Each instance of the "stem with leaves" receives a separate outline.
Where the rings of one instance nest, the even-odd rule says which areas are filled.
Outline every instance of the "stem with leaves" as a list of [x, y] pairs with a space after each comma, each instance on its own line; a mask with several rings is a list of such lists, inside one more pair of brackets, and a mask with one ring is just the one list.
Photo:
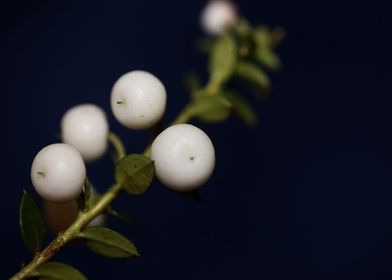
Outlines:
[[[74, 239], [83, 239], [92, 251], [110, 257], [130, 257], [139, 255], [137, 249], [129, 240], [119, 233], [103, 227], [88, 227], [89, 223], [101, 213], [116, 213], [111, 207], [112, 202], [122, 190], [132, 195], [139, 195], [144, 193], [150, 185], [154, 177], [154, 166], [149, 157], [151, 145], [147, 147], [143, 154], [127, 154], [121, 139], [115, 133], [110, 133], [108, 139], [115, 150], [115, 176], [116, 182], [102, 195], [98, 197], [91, 194], [90, 186], [87, 179], [82, 195], [78, 200], [79, 214], [75, 221], [64, 231], [60, 233], [46, 248], [42, 249], [42, 245], [46, 231], [42, 215], [38, 207], [29, 195], [25, 192], [22, 200], [20, 210], [20, 223], [25, 243], [34, 254], [32, 260], [13, 276], [10, 280], [19, 280], [34, 277], [64, 279], [87, 279], [79, 271], [65, 264], [49, 262], [61, 248]], [[219, 37], [202, 41], [202, 48], [209, 53], [209, 68], [210, 78], [204, 87], [200, 86], [197, 77], [191, 75], [188, 80], [188, 84], [191, 95], [191, 100], [171, 124], [186, 123], [193, 119], [209, 123], [215, 123], [224, 121], [232, 114], [238, 117], [247, 124], [251, 126], [257, 124], [257, 116], [249, 105], [230, 85], [230, 81], [235, 77], [249, 84], [263, 94], [269, 90], [270, 82], [262, 67], [271, 70], [277, 70], [280, 66], [280, 62], [273, 50], [281, 41], [284, 34], [280, 27], [272, 30], [264, 26], [253, 28], [245, 21], [241, 21], [234, 29]]]
[[93, 219], [107, 208], [116, 197], [121, 189], [121, 184], [115, 184], [107, 190], [107, 191], [98, 201], [92, 208], [78, 216], [74, 223], [66, 230], [58, 235], [45, 249], [35, 254], [32, 260], [10, 279], [15, 280], [25, 279], [29, 277], [36, 276], [40, 275], [37, 269], [39, 266], [54, 257], [57, 252], [71, 240], [78, 237], [84, 227]]

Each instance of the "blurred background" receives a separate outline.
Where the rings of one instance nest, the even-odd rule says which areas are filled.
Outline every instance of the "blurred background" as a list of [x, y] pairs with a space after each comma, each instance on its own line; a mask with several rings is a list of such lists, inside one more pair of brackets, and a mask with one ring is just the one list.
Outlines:
[[[283, 26], [289, 35], [278, 50], [284, 64], [282, 72], [272, 75], [273, 89], [269, 98], [261, 103], [245, 90], [260, 118], [260, 125], [255, 130], [246, 127], [235, 118], [222, 125], [206, 125], [195, 122], [209, 134], [215, 144], [217, 153], [217, 167], [212, 179], [201, 189], [202, 203], [193, 202], [165, 189], [156, 181], [147, 193], [140, 197], [121, 196], [114, 205], [137, 222], [137, 228], [130, 228], [114, 220], [108, 220], [109, 226], [127, 235], [138, 246], [142, 258], [127, 260], [113, 260], [93, 254], [84, 247], [70, 246], [59, 253], [57, 260], [68, 262], [81, 270], [91, 279], [303, 279], [390, 279], [392, 274], [392, 135], [390, 128], [392, 98], [390, 85], [391, 69], [390, 63], [391, 37], [388, 6], [380, 1], [334, 1], [245, 0], [236, 2], [242, 15], [254, 24], [263, 23], [273, 26]], [[115, 122], [110, 110], [109, 97], [112, 85], [121, 74], [134, 69], [143, 69], [156, 74], [164, 83], [168, 92], [168, 110], [164, 121], [169, 122], [189, 99], [183, 84], [183, 75], [191, 69], [206, 76], [206, 58], [195, 49], [195, 40], [202, 35], [199, 25], [199, 14], [206, 1], [162, 1], [142, 0], [114, 1], [17, 0], [0, 2], [0, 62], [1, 174], [2, 196], [0, 207], [2, 214], [1, 238], [2, 244], [1, 279], [9, 277], [30, 257], [22, 242], [18, 226], [18, 205], [24, 188], [36, 196], [31, 185], [29, 172], [33, 157], [44, 146], [58, 141], [59, 122], [63, 113], [71, 106], [86, 102], [96, 103], [107, 111], [112, 129], [122, 136], [130, 152], [141, 152], [149, 140], [148, 132], [128, 131]], [[109, 156], [104, 160], [88, 166], [89, 176], [96, 188], [102, 191], [113, 181], [112, 164]]]

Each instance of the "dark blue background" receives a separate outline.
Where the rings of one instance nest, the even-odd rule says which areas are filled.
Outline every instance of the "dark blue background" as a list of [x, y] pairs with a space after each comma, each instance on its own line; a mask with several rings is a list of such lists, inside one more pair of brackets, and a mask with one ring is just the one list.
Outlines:
[[[391, 34], [388, 7], [380, 1], [244, 1], [237, 2], [242, 12], [251, 22], [285, 26], [289, 34], [279, 51], [285, 66], [282, 72], [272, 76], [274, 88], [269, 99], [261, 103], [250, 97], [261, 119], [258, 129], [248, 129], [235, 119], [218, 126], [201, 125], [213, 139], [217, 152], [217, 167], [213, 177], [201, 191], [204, 200], [202, 204], [194, 203], [166, 190], [157, 181], [145, 196], [135, 198], [124, 195], [116, 203], [117, 207], [136, 220], [139, 226], [134, 230], [110, 219], [109, 225], [129, 236], [137, 245], [142, 255], [138, 260], [112, 260], [97, 256], [83, 248], [72, 246], [61, 252], [58, 259], [65, 260], [79, 268], [91, 279], [389, 279], [392, 275], [392, 188], [391, 78]], [[1, 279], [10, 276], [29, 256], [22, 243], [18, 229], [18, 205], [23, 187], [33, 193], [29, 176], [30, 164], [37, 151], [46, 145], [58, 141], [59, 120], [67, 108], [82, 102], [93, 102], [107, 109], [112, 129], [125, 138], [129, 151], [141, 152], [148, 141], [148, 133], [128, 131], [116, 123], [111, 115], [108, 101], [112, 84], [122, 74], [135, 68], [154, 72], [165, 84], [168, 91], [168, 111], [164, 120], [170, 121], [189, 98], [181, 83], [184, 73], [193, 68], [205, 74], [205, 58], [194, 49], [194, 40], [201, 35], [197, 18], [205, 1], [86, 1], [44, 0], [22, 1], [2, 1], [0, 9], [0, 53], [1, 181], [2, 193], [0, 207], [3, 214], [1, 232]], [[111, 161], [107, 160], [89, 166], [90, 178], [101, 192], [112, 182]]]

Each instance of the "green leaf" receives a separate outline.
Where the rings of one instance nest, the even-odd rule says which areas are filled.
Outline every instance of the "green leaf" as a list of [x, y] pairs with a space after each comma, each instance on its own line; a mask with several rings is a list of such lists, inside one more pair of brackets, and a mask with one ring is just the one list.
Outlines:
[[260, 48], [269, 48], [273, 47], [274, 43], [274, 38], [269, 28], [265, 26], [260, 26], [256, 28], [253, 31], [252, 36], [253, 34], [253, 39], [256, 45]]
[[150, 158], [143, 155], [135, 154], [130, 154], [121, 159], [116, 166], [115, 177], [118, 183], [122, 184], [123, 189], [129, 193], [134, 195], [138, 195], [142, 194], [147, 190], [151, 183], [154, 177], [155, 172], [153, 163]]
[[272, 31], [269, 27], [261, 25], [263, 26], [259, 26], [253, 30], [252, 35], [253, 40], [258, 47], [263, 48], [274, 48], [278, 46], [284, 38], [286, 33], [284, 29], [280, 27], [274, 28]]
[[232, 105], [232, 110], [236, 116], [249, 126], [253, 126], [257, 125], [258, 121], [257, 115], [256, 114], [250, 104], [237, 93], [233, 91], [229, 91], [231, 92], [225, 92], [224, 94], [230, 101]]
[[236, 44], [234, 38], [227, 34], [221, 37], [216, 41], [210, 54], [209, 67], [211, 77], [210, 84], [221, 84], [229, 79], [232, 75], [236, 64], [237, 58], [237, 53]]
[[241, 18], [237, 24], [236, 23], [235, 29], [237, 33], [240, 37], [245, 38], [249, 37], [249, 34], [250, 36], [252, 30], [252, 26], [246, 20], [242, 19]]
[[136, 248], [132, 242], [125, 237], [119, 233], [110, 229], [103, 227], [88, 227], [82, 232], [80, 236], [86, 240], [86, 245], [93, 251], [104, 256], [115, 258], [126, 258], [136, 256], [140, 256]]
[[39, 251], [42, 247], [44, 240], [46, 232], [46, 226], [44, 218], [40, 208], [38, 206], [32, 197], [25, 191], [24, 192], [20, 203], [19, 214], [19, 220], [22, 236], [25, 243], [28, 249], [33, 253]]
[[223, 121], [230, 116], [231, 104], [229, 100], [221, 95], [213, 95], [209, 96], [203, 95], [198, 98], [198, 99], [194, 101], [189, 109], [189, 114], [193, 117], [195, 117], [202, 121], [210, 123], [214, 123]]
[[263, 48], [258, 48], [255, 52], [255, 58], [263, 65], [267, 68], [272, 71], [276, 71], [280, 69], [281, 67], [281, 62], [279, 58], [271, 49]]
[[49, 262], [42, 264], [37, 270], [39, 279], [46, 280], [87, 280], [87, 279], [80, 271], [69, 265], [63, 263], [55, 262]]
[[240, 78], [248, 82], [256, 88], [260, 93], [265, 94], [270, 88], [270, 81], [266, 73], [256, 65], [249, 62], [242, 61], [237, 64], [236, 71], [236, 75]]
[[122, 222], [130, 226], [131, 227], [136, 227], [136, 223], [125, 215], [115, 210], [111, 207], [109, 207], [106, 212], [110, 215]]

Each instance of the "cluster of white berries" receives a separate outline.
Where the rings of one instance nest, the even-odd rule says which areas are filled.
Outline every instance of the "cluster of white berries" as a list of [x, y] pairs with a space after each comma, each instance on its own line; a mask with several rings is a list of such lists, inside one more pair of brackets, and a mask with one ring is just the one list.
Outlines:
[[[49, 224], [55, 232], [61, 231], [74, 221], [77, 215], [76, 198], [82, 193], [86, 175], [85, 162], [95, 161], [103, 156], [107, 152], [109, 127], [106, 115], [103, 109], [93, 104], [82, 104], [69, 109], [64, 115], [61, 121], [61, 131], [62, 143], [51, 144], [38, 152], [32, 164], [31, 171], [31, 177], [33, 185], [38, 193], [45, 201], [46, 214]], [[215, 153], [213, 145], [209, 137], [201, 130], [193, 125], [185, 124], [177, 124], [168, 128], [156, 137], [151, 148], [151, 158], [154, 162], [156, 175], [162, 184], [175, 191], [189, 191], [197, 188], [206, 182], [211, 175], [215, 165]], [[150, 73], [143, 71], [132, 71], [121, 76], [114, 84], [111, 94], [111, 107], [114, 117], [124, 126], [131, 129], [146, 129], [155, 125], [163, 116], [166, 106], [166, 89], [160, 80]], [[206, 33], [215, 36], [220, 35], [238, 21], [237, 9], [229, 0], [211, 0], [201, 14], [201, 25]], [[104, 222], [103, 216], [98, 216], [92, 223], [96, 225]]]
[[[109, 125], [104, 111], [96, 105], [90, 104], [82, 104], [69, 109], [64, 115], [61, 121], [61, 131], [62, 143], [51, 144], [38, 152], [32, 164], [31, 171], [31, 177], [33, 185], [40, 196], [45, 200], [45, 207], [49, 224], [55, 232], [60, 231], [75, 219], [77, 209], [75, 200], [82, 193], [86, 174], [85, 163], [99, 159], [105, 154], [108, 144]], [[151, 147], [151, 158], [154, 162], [157, 178], [166, 186], [173, 190], [180, 191], [186, 191], [194, 189], [200, 186], [210, 177], [215, 165], [215, 154], [213, 145], [209, 137], [202, 130], [192, 125], [186, 124], [172, 125], [157, 136]], [[166, 104], [166, 90], [160, 80], [150, 73], [143, 71], [133, 71], [123, 75], [115, 82], [111, 94], [111, 108], [116, 119], [127, 128], [138, 129], [150, 128], [160, 120], [165, 110]]]

